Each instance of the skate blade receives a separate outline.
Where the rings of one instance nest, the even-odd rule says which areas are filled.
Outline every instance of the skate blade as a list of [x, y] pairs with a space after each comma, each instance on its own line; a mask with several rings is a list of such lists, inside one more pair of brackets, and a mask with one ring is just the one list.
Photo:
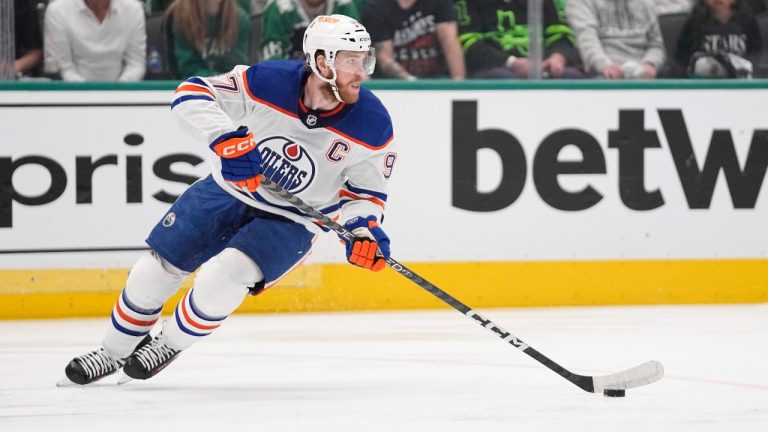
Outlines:
[[127, 375], [122, 371], [121, 371], [118, 379], [117, 384], [120, 385], [124, 384], [133, 380], [134, 379]]
[[67, 387], [79, 385], [70, 380], [66, 377], [65, 377], [56, 383], [56, 387]]

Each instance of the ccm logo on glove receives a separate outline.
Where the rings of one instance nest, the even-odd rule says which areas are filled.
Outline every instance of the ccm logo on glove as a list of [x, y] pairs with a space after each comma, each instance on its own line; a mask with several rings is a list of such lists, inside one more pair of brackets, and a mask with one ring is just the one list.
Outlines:
[[235, 131], [223, 134], [210, 144], [210, 148], [221, 158], [223, 180], [233, 183], [240, 188], [245, 188], [252, 192], [256, 191], [260, 184], [261, 162], [261, 155], [256, 149], [256, 144], [252, 134], [246, 126], [242, 126]]
[[232, 140], [228, 140], [217, 145], [214, 150], [220, 157], [229, 158], [240, 156], [254, 149], [256, 145], [254, 140], [252, 138], [252, 134], [249, 134], [243, 141], [231, 143]]

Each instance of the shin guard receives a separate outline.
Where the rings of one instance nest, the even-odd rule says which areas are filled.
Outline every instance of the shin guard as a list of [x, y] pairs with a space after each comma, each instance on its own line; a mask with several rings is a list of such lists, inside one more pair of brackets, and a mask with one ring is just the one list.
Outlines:
[[164, 330], [168, 345], [177, 350], [186, 349], [201, 338], [211, 333], [221, 325], [222, 321], [238, 307], [249, 292], [249, 288], [264, 278], [258, 266], [247, 256], [237, 249], [227, 248], [202, 265], [197, 275], [193, 289], [188, 292], [178, 304], [172, 318], [168, 322]]
[[153, 252], [141, 257], [131, 270], [126, 285], [113, 309], [109, 326], [103, 340], [102, 344], [109, 354], [116, 358], [123, 358], [129, 355], [140, 341], [148, 334], [158, 320], [164, 303], [177, 291], [188, 274], [174, 267]]

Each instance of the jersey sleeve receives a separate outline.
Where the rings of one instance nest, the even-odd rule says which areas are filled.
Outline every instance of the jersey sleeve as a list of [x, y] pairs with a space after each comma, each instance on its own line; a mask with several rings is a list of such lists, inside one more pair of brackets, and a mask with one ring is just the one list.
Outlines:
[[246, 86], [246, 81], [248, 77], [256, 74], [255, 66], [236, 66], [233, 70], [225, 74], [209, 77], [192, 77], [181, 83], [177, 88], [171, 107], [173, 114], [183, 129], [196, 138], [202, 139], [207, 145], [223, 134], [237, 129], [240, 125], [242, 120], [254, 109], [253, 104], [249, 103]]
[[393, 138], [389, 128], [389, 136], [384, 138], [385, 142], [379, 149], [361, 149], [364, 155], [359, 161], [349, 166], [344, 173], [346, 180], [340, 192], [340, 198], [341, 214], [340, 219], [343, 223], [355, 217], [373, 215], [382, 222], [388, 196], [387, 192], [388, 182], [392, 174], [397, 157]]

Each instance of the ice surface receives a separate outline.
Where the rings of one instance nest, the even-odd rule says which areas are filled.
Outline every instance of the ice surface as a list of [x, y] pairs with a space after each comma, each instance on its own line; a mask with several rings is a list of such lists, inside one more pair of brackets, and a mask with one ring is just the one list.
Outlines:
[[175, 363], [153, 379], [116, 386], [116, 375], [88, 387], [55, 388], [69, 359], [95, 347], [103, 333], [107, 319], [0, 322], [0, 431], [237, 431], [430, 432], [469, 431], [641, 431], [645, 432], [768, 431], [768, 304], [720, 306], [615, 307], [483, 310], [483, 314], [573, 372], [591, 375], [613, 373], [653, 359], [663, 362], [666, 374], [662, 381], [627, 391], [627, 398], [609, 398], [584, 392], [455, 311], [312, 314], [235, 315], [207, 339], [183, 353]]

